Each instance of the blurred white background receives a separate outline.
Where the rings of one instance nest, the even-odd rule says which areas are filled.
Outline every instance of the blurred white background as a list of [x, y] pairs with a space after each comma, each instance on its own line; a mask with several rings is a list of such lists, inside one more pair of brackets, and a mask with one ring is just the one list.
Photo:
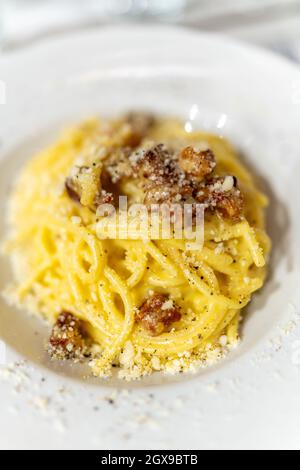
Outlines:
[[300, 0], [0, 0], [0, 43], [3, 51], [7, 51], [30, 44], [33, 41], [52, 34], [61, 34], [71, 29], [83, 28], [100, 27], [104, 24], [135, 21], [143, 22], [165, 22], [185, 25], [201, 30], [219, 32], [260, 44], [278, 51], [300, 62]]

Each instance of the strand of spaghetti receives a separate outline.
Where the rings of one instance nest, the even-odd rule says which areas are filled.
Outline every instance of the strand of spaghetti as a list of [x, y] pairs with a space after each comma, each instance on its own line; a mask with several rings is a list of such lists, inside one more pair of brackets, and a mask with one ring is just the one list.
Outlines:
[[198, 274], [198, 280], [200, 274], [202, 279], [202, 277], [204, 277], [211, 290], [213, 290], [213, 292], [217, 293], [220, 291], [219, 287], [219, 283], [217, 278], [213, 270], [208, 264], [203, 261], [199, 261], [195, 267], [193, 268], [197, 270]]
[[232, 275], [234, 271], [232, 268], [233, 258], [229, 255], [224, 253], [220, 253], [205, 247], [200, 251], [198, 251], [194, 254], [195, 258], [206, 262], [210, 266], [217, 271], [228, 275]]
[[233, 174], [237, 176], [239, 180], [240, 181], [246, 184], [253, 184], [252, 179], [252, 177], [246, 169], [242, 168], [240, 164], [233, 159], [232, 157], [229, 162], [228, 154], [224, 154], [224, 158], [221, 154], [219, 162], [223, 164], [228, 172], [229, 174]]
[[250, 227], [248, 222], [245, 221], [242, 227], [240, 227], [241, 234], [243, 235], [247, 243], [255, 264], [257, 267], [261, 267], [265, 266], [265, 261], [262, 248], [260, 247], [258, 242], [256, 238], [254, 229]]
[[134, 255], [136, 259], [134, 263], [134, 269], [131, 276], [127, 279], [127, 283], [128, 287], [132, 289], [135, 286], [140, 282], [145, 274], [147, 259], [147, 253], [142, 243], [136, 242], [133, 246], [129, 245], [127, 252], [127, 256], [131, 255], [132, 256]]
[[227, 334], [228, 342], [229, 344], [233, 344], [237, 342], [238, 340], [238, 335], [239, 325], [241, 318], [241, 316], [240, 312], [238, 312], [233, 319], [232, 319], [227, 328]]
[[204, 295], [208, 297], [211, 295], [212, 289], [203, 281], [197, 276], [183, 259], [181, 254], [175, 248], [171, 246], [167, 246], [166, 243], [161, 241], [159, 244], [168, 254], [170, 257], [177, 265], [181, 270], [184, 276], [192, 286], [198, 290]]
[[250, 227], [248, 222], [245, 219], [243, 222], [228, 227], [227, 225], [222, 229], [218, 235], [218, 238], [215, 238], [216, 241], [223, 241], [228, 240], [231, 238], [235, 238], [244, 237], [246, 241], [254, 262], [256, 266], [261, 267], [265, 265], [265, 261], [262, 249], [259, 245], [255, 235], [254, 229]]
[[265, 253], [269, 253], [269, 252], [271, 248], [271, 241], [269, 237], [263, 229], [259, 228], [255, 228], [255, 234], [259, 244], [262, 246], [264, 254]]
[[16, 233], [11, 234], [12, 238], [5, 241], [1, 248], [7, 253], [13, 252], [15, 250], [19, 249], [21, 245], [25, 243], [28, 239], [31, 240], [33, 239], [35, 233], [39, 230], [39, 226], [35, 225], [29, 225], [24, 228]]
[[169, 260], [168, 259], [166, 255], [160, 251], [154, 243], [155, 242], [146, 242], [145, 245], [147, 252], [159, 263], [162, 268], [170, 272], [170, 276], [175, 278], [178, 274], [178, 270], [176, 266]]
[[89, 323], [92, 328], [92, 332], [90, 329], [93, 339], [97, 341], [101, 346], [103, 348], [109, 348], [112, 341], [114, 337], [112, 330], [109, 324], [100, 316], [98, 311], [91, 305], [87, 305], [83, 315], [78, 312], [78, 317], [82, 320]]
[[20, 285], [19, 286], [17, 290], [17, 295], [21, 298], [23, 298], [26, 294], [32, 287], [33, 284], [38, 281], [38, 280], [44, 273], [44, 272], [52, 266], [54, 260], [49, 261], [48, 259], [43, 265], [38, 266], [38, 267], [26, 281]]
[[237, 315], [240, 312], [233, 309], [229, 309], [223, 317], [212, 333], [211, 337], [207, 339], [213, 343], [219, 340], [220, 336], [225, 333], [225, 331], [227, 327]]
[[140, 332], [138, 333], [134, 331], [133, 336], [136, 343], [142, 348], [144, 352], [152, 354], [154, 353], [159, 356], [165, 356], [190, 350], [197, 346], [199, 346], [209, 338], [220, 322], [220, 316], [226, 315], [226, 308], [225, 312], [222, 304], [214, 302], [210, 304], [207, 310], [201, 314], [199, 320], [191, 325], [191, 327], [184, 331], [180, 330], [172, 333], [164, 334], [158, 337], [149, 337]]
[[129, 336], [131, 334], [135, 319], [134, 314], [134, 307], [133, 302], [131, 297], [131, 293], [126, 285], [118, 275], [115, 271], [108, 267], [105, 267], [104, 272], [107, 279], [115, 290], [120, 296], [123, 302], [125, 310], [125, 315], [122, 329], [119, 334], [115, 339], [113, 343], [109, 348], [105, 350], [102, 356], [99, 360], [95, 360], [95, 365], [94, 363], [93, 369], [99, 373], [105, 369], [108, 365], [120, 351], [125, 342]]
[[[90, 222], [89, 218], [93, 215], [89, 211], [89, 217], [85, 214], [88, 214], [88, 209], [83, 207], [80, 211], [80, 217], [82, 220], [82, 222], [79, 224], [72, 222], [72, 217], [64, 218], [62, 214], [59, 211], [55, 212], [55, 217], [47, 213], [47, 216], [40, 215], [41, 219], [41, 222], [47, 226], [55, 228], [53, 229], [61, 232], [62, 233], [69, 233], [80, 238], [83, 234], [90, 233], [97, 234], [93, 230], [93, 224], [88, 223]], [[83, 220], [86, 218], [88, 219], [84, 224]], [[70, 202], [67, 202], [67, 208]]]
[[153, 286], [165, 288], [178, 287], [184, 284], [185, 280], [182, 275], [181, 277], [180, 275], [176, 278], [174, 278], [166, 277], [160, 274], [155, 275], [151, 274], [148, 279], [149, 283]]
[[[197, 346], [197, 352], [205, 351], [206, 347], [212, 345], [218, 346], [219, 341], [220, 337], [224, 330], [239, 314], [237, 314], [235, 309], [230, 309], [224, 313], [220, 315], [220, 311], [216, 309], [214, 318], [210, 318], [207, 322], [207, 326], [205, 329], [205, 335], [201, 341], [202, 342], [197, 341], [197, 338], [190, 338], [186, 340], [188, 347], [184, 348], [184, 344], [181, 352], [192, 349]], [[227, 341], [232, 344], [236, 343], [236, 338]], [[170, 349], [169, 354], [178, 353], [175, 347], [173, 353]], [[238, 325], [234, 325], [236, 328], [236, 335], [238, 334], [237, 329]], [[232, 330], [232, 334], [234, 334], [234, 330]], [[220, 305], [219, 307], [221, 310], [222, 308]], [[156, 350], [156, 355], [158, 352]]]
[[174, 249], [174, 253], [177, 252], [179, 256], [183, 256], [188, 262], [185, 264], [193, 264], [195, 269], [200, 277], [205, 278], [208, 284], [215, 292], [219, 290], [219, 283], [217, 278], [212, 269], [207, 262], [207, 253], [204, 253], [205, 248], [204, 247], [200, 250], [186, 250], [185, 247], [186, 243], [175, 243], [172, 241], [168, 241], [168, 246]]
[[249, 299], [246, 299], [237, 301], [230, 299], [227, 297], [211, 290], [191, 269], [185, 262], [180, 254], [173, 249], [166, 246], [164, 241], [159, 243], [164, 244], [164, 249], [168, 252], [170, 257], [177, 263], [186, 278], [192, 286], [209, 298], [214, 296], [215, 300], [223, 302], [226, 307], [230, 308], [234, 308], [239, 309], [243, 307], [248, 303]]
[[237, 278], [232, 278], [230, 281], [230, 290], [235, 292], [235, 296], [238, 298], [247, 297], [262, 287], [263, 281], [264, 279], [260, 277], [246, 277], [242, 283], [240, 277], [235, 277]]
[[207, 246], [203, 246], [201, 250], [196, 250], [191, 251], [187, 250], [186, 246], [186, 242], [183, 240], [170, 240], [168, 243], [183, 252], [190, 255], [193, 259], [203, 261], [208, 265], [215, 270], [224, 274], [231, 275], [235, 272], [232, 266], [233, 262], [233, 258], [228, 254], [224, 253], [220, 253], [214, 245], [214, 249], [211, 249]]
[[41, 247], [41, 250], [45, 252], [46, 255], [54, 256], [56, 249], [54, 242], [51, 238], [53, 234], [47, 227], [43, 226], [42, 225], [39, 239]]
[[[84, 282], [89, 283], [95, 282], [99, 277], [100, 273], [103, 268], [105, 255], [103, 251], [102, 244], [93, 234], [88, 232], [83, 234], [82, 238], [78, 239], [73, 245], [72, 256], [73, 265], [74, 269], [77, 274]], [[91, 261], [88, 269], [85, 268], [86, 260], [84, 257], [84, 252], [83, 248], [84, 244], [89, 248], [91, 255]]]
[[231, 239], [238, 238], [243, 236], [243, 231], [245, 223], [244, 221], [234, 224], [230, 224], [226, 221], [221, 221], [223, 222], [218, 221], [217, 223], [212, 224], [212, 222], [207, 221], [205, 224], [205, 241], [213, 240], [216, 242], [222, 242], [227, 241]]
[[70, 272], [67, 274], [68, 278], [68, 282], [74, 297], [77, 306], [76, 310], [77, 310], [78, 315], [81, 319], [90, 321], [102, 334], [102, 338], [108, 338], [112, 337], [111, 332], [106, 327], [104, 320], [101, 316], [92, 314], [88, 311], [87, 306], [85, 302], [85, 296], [83, 292], [82, 286], [81, 286], [78, 278], [75, 274]]
[[106, 313], [106, 318], [110, 325], [110, 330], [114, 333], [119, 333], [122, 327], [123, 320], [124, 320], [120, 312], [117, 308], [112, 298], [113, 293], [110, 286], [109, 286], [105, 277], [98, 283], [98, 290], [100, 299], [103, 305], [104, 313]]

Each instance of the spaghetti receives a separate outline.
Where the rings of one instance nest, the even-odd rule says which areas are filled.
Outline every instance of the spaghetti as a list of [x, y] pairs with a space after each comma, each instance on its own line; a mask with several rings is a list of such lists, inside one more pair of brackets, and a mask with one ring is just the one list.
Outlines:
[[[94, 119], [64, 133], [58, 142], [31, 160], [20, 175], [12, 198], [10, 222], [13, 233], [6, 247], [13, 257], [17, 282], [9, 291], [15, 302], [44, 317], [54, 326], [63, 312], [68, 312], [81, 322], [89, 345], [89, 361], [95, 376], [110, 376], [113, 366], [119, 366], [119, 376], [127, 379], [138, 378], [159, 370], [173, 373], [195, 369], [197, 365], [208, 364], [218, 359], [238, 342], [241, 311], [249, 302], [253, 293], [262, 287], [266, 273], [266, 258], [270, 249], [270, 242], [264, 227], [264, 210], [267, 205], [267, 198], [257, 190], [252, 177], [240, 162], [230, 143], [223, 138], [203, 132], [186, 132], [181, 122], [169, 119], [146, 120], [130, 118], [110, 122]], [[128, 161], [139, 170], [141, 150], [152, 148], [157, 142], [172, 148], [174, 154], [182, 147], [197, 148], [198, 155], [207, 149], [215, 156], [216, 166], [211, 164], [212, 156], [202, 153], [206, 167], [202, 165], [201, 170], [211, 172], [224, 182], [227, 175], [235, 175], [243, 198], [243, 211], [240, 217], [224, 215], [224, 206], [219, 205], [220, 197], [214, 203], [220, 210], [205, 212], [204, 245], [201, 250], [189, 250], [185, 240], [100, 239], [97, 235], [97, 213], [95, 209], [97, 182], [102, 174], [102, 187], [97, 200], [105, 203], [113, 200], [116, 192], [128, 196], [130, 201], [142, 201], [145, 196], [145, 188], [137, 177], [133, 178], [128, 169]], [[156, 296], [162, 300], [160, 311], [145, 302]], [[154, 312], [165, 312], [165, 317], [160, 317], [160, 330], [156, 329]], [[152, 331], [144, 326], [152, 320]], [[211, 179], [202, 193], [212, 187]], [[104, 179], [103, 172], [107, 161], [107, 168]], [[97, 173], [88, 170], [92, 165]]]

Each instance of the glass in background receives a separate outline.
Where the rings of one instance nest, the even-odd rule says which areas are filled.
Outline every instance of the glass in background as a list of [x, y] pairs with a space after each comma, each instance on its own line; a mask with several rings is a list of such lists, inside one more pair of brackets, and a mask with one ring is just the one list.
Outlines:
[[182, 13], [186, 4], [187, 0], [0, 0], [0, 38], [10, 41], [14, 41], [50, 33], [65, 29], [89, 25], [89, 24], [114, 22], [122, 20], [155, 18], [155, 20], [176, 19]]

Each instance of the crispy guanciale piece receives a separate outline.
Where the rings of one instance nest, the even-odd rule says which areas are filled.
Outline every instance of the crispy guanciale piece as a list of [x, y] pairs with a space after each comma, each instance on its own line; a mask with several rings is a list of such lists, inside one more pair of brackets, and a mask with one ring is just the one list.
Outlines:
[[181, 175], [174, 154], [167, 149], [164, 144], [158, 144], [145, 151], [134, 152], [130, 157], [130, 162], [136, 177], [144, 179], [146, 184], [174, 184], [185, 175]]
[[81, 321], [69, 312], [62, 312], [55, 323], [51, 334], [48, 351], [51, 356], [52, 357], [59, 360], [75, 359], [79, 359], [83, 357], [86, 347], [82, 332], [82, 325]]
[[205, 205], [207, 209], [213, 212], [217, 212], [224, 217], [236, 222], [240, 220], [242, 216], [244, 207], [244, 198], [237, 186], [237, 179], [233, 176], [227, 176], [223, 177], [216, 177], [209, 180], [201, 187], [199, 187], [196, 196], [197, 202]]
[[102, 189], [99, 194], [96, 195], [94, 201], [93, 207], [91, 207], [91, 209], [95, 208], [95, 211], [100, 205], [105, 204], [112, 204], [114, 201], [113, 194], [103, 189]]
[[174, 153], [168, 149], [163, 144], [159, 144], [143, 152], [131, 155], [130, 160], [136, 177], [140, 178], [143, 182], [145, 194], [144, 199], [145, 206], [149, 207], [153, 204], [167, 204], [169, 205], [177, 203], [181, 204], [185, 202], [191, 202], [193, 189], [190, 183], [185, 177], [184, 172], [179, 168], [177, 159]]
[[149, 208], [154, 204], [164, 204], [168, 205], [190, 203], [192, 204], [194, 202], [193, 197], [193, 188], [188, 185], [182, 185], [176, 184], [172, 185], [166, 184], [160, 184], [158, 185], [154, 185], [149, 187], [145, 192], [144, 204]]
[[197, 204], [203, 204], [208, 211], [218, 213], [223, 217], [236, 221], [240, 220], [243, 212], [244, 202], [243, 196], [237, 186], [237, 180], [234, 176], [215, 177], [211, 176], [216, 164], [212, 150], [196, 151], [190, 146], [185, 148], [179, 156], [162, 144], [158, 144], [147, 150], [135, 152], [129, 157], [133, 170], [133, 176], [141, 180], [144, 188], [144, 203], [149, 208], [154, 204], [166, 204], [172, 206], [176, 204], [191, 204], [195, 211]]
[[186, 174], [190, 176], [194, 179], [198, 181], [202, 180], [212, 173], [216, 165], [215, 157], [213, 152], [209, 149], [201, 151], [196, 150], [191, 146], [187, 146], [189, 147], [184, 148], [179, 155], [179, 164], [181, 168]]
[[66, 191], [70, 198], [84, 206], [89, 208], [94, 211], [95, 211], [100, 204], [111, 203], [113, 202], [113, 195], [102, 189], [101, 180], [102, 165], [94, 163], [96, 164], [89, 166], [77, 166], [73, 167], [70, 176], [66, 179], [65, 184]]
[[136, 315], [136, 321], [141, 323], [145, 329], [146, 329], [154, 336], [159, 335], [168, 330], [173, 323], [179, 321], [181, 318], [181, 314], [178, 306], [176, 306], [172, 300], [170, 300], [168, 296], [163, 294], [155, 294], [152, 296], [143, 303]]
[[155, 120], [154, 116], [150, 113], [144, 112], [129, 112], [125, 117], [125, 121], [130, 125], [132, 132], [130, 136], [128, 141], [128, 145], [133, 148], [138, 146], [147, 135], [149, 131], [154, 124]]
[[104, 162], [104, 168], [103, 177], [108, 176], [111, 183], [115, 184], [124, 178], [128, 178], [133, 176], [133, 171], [132, 167], [130, 163], [129, 157], [132, 151], [132, 149], [128, 147], [116, 149], [112, 153]]

